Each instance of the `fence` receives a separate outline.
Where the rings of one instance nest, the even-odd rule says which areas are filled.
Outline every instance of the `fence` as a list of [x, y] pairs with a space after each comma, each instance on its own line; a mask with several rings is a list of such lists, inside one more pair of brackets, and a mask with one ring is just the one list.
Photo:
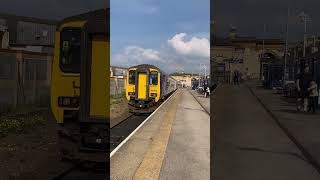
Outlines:
[[115, 77], [111, 77], [110, 80], [110, 93], [111, 97], [118, 97], [122, 96], [125, 92], [125, 76], [124, 78], [120, 77], [122, 78]]
[[51, 66], [52, 56], [46, 54], [25, 52], [23, 51], [6, 50], [5, 52], [0, 51], [0, 113], [7, 112], [19, 109], [28, 109], [36, 107], [39, 108], [45, 108], [49, 107], [50, 101], [50, 90], [51, 70]]

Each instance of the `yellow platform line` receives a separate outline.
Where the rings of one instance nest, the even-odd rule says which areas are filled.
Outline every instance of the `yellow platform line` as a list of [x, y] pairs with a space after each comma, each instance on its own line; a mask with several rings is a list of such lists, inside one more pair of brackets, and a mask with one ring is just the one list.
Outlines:
[[160, 174], [160, 172], [165, 153], [170, 135], [173, 122], [175, 118], [177, 106], [180, 101], [181, 96], [181, 92], [179, 92], [176, 97], [167, 107], [167, 112], [163, 117], [163, 119], [158, 133], [154, 139], [154, 140], [150, 146], [142, 162], [136, 171], [134, 176], [133, 179], [136, 180], [157, 180]]

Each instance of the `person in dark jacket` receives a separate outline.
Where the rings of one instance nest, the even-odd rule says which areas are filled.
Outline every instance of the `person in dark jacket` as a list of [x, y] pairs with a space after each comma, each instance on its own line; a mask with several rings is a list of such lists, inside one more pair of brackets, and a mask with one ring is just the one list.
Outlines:
[[234, 83], [235, 85], [239, 85], [239, 81], [240, 75], [238, 70], [235, 70], [234, 73], [233, 77]]
[[[309, 93], [308, 89], [311, 81], [312, 81], [312, 75], [309, 71], [309, 67], [307, 65], [304, 69], [303, 74], [302, 72], [299, 76], [298, 74], [296, 85], [297, 85], [298, 97], [299, 95], [298, 100], [302, 101], [303, 99], [303, 111], [307, 112], [308, 104]], [[298, 110], [300, 110], [300, 108], [302, 107], [298, 106]]]
[[309, 93], [309, 102], [310, 108], [309, 110], [313, 109], [312, 110], [314, 114], [315, 112], [317, 107], [318, 99], [318, 88], [317, 83], [313, 80], [312, 80], [308, 89]]

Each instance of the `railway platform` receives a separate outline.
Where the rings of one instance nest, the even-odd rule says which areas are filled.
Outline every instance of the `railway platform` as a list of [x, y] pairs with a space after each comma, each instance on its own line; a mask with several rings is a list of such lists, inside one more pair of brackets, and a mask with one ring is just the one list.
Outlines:
[[[184, 89], [180, 89], [173, 94], [170, 98], [157, 109], [135, 133], [112, 154], [110, 166], [111, 179], [115, 179], [119, 180], [126, 179], [146, 179], [150, 180], [155, 179], [210, 179], [210, 117], [204, 108], [203, 104], [196, 98], [202, 98], [193, 95], [189, 90]], [[203, 102], [208, 101], [209, 103], [209, 98], [203, 99]]]
[[318, 172], [320, 173], [320, 131], [319, 133], [320, 125], [320, 113], [319, 109], [315, 114], [310, 113], [298, 112], [296, 106], [296, 99], [294, 98], [283, 97], [281, 94], [277, 94], [276, 90], [271, 90], [259, 88], [256, 83], [249, 83], [248, 86], [252, 92], [270, 111], [278, 120], [281, 125], [285, 127], [288, 132], [304, 149], [308, 154], [305, 156], [310, 156], [314, 162]]
[[318, 131], [320, 123], [319, 118], [313, 117], [309, 114], [294, 114], [292, 105], [282, 100], [280, 96], [269, 90], [260, 89], [255, 83], [247, 83], [249, 84], [237, 86], [225, 84], [220, 87], [211, 98], [212, 113], [215, 117], [213, 122], [213, 140], [214, 144], [213, 153], [213, 177], [217, 180], [254, 180], [258, 179], [263, 180], [298, 180], [305, 179], [314, 180], [320, 178], [316, 164], [314, 162], [319, 154], [319, 135]]

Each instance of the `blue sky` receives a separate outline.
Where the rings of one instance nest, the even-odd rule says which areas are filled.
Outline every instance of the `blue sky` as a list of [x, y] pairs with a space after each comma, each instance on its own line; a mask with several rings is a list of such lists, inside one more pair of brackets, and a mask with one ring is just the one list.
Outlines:
[[207, 64], [209, 69], [209, 46], [210, 0], [186, 0], [182, 1], [158, 0], [111, 0], [110, 8], [111, 16], [111, 65], [115, 65], [127, 67], [133, 65], [144, 63], [156, 65], [165, 71], [169, 73], [177, 71], [192, 72], [198, 72], [200, 63]]

